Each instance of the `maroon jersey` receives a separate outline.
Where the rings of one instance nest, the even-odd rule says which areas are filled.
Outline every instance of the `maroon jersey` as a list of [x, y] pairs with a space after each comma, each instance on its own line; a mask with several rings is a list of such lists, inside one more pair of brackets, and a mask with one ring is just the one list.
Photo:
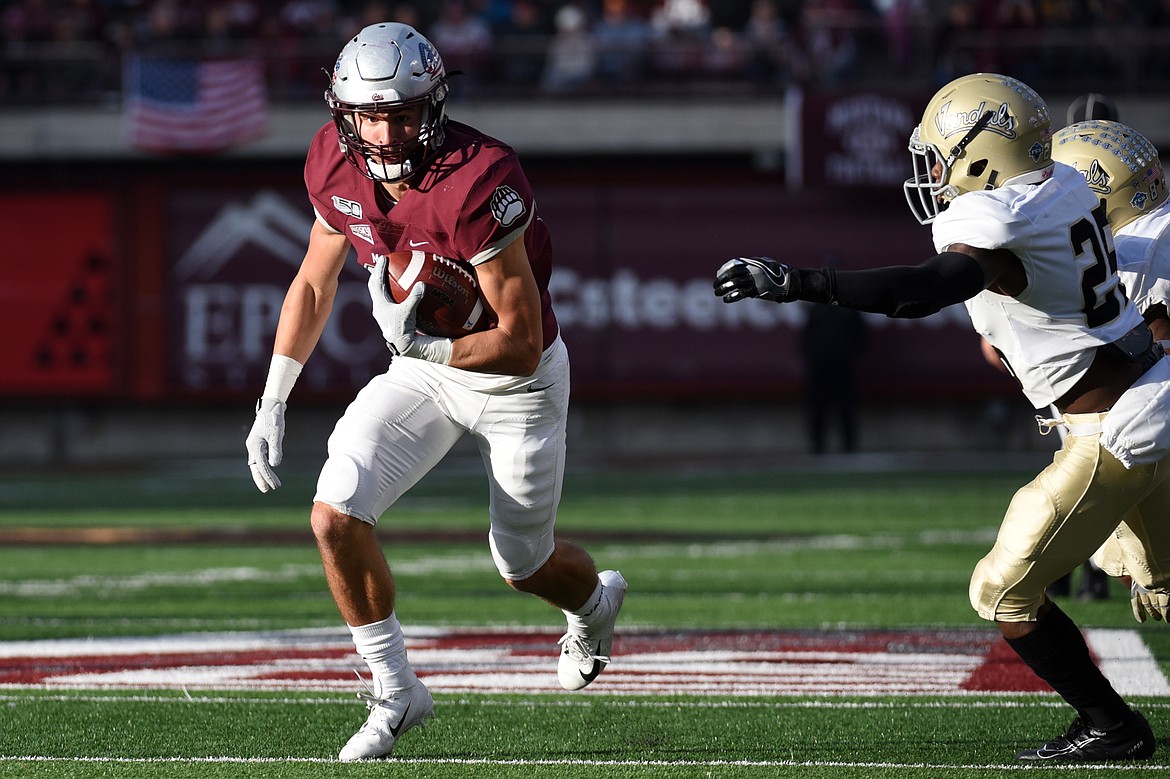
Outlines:
[[558, 328], [548, 289], [551, 272], [551, 236], [537, 213], [533, 194], [515, 152], [505, 144], [457, 121], [447, 122], [445, 142], [434, 159], [415, 178], [401, 200], [395, 204], [385, 193], [381, 184], [368, 179], [347, 161], [339, 149], [336, 129], [332, 121], [321, 128], [312, 141], [305, 164], [305, 182], [310, 200], [319, 218], [349, 238], [360, 262], [366, 267], [374, 265], [374, 255], [398, 251], [422, 250], [477, 265], [490, 260], [513, 240], [522, 239], [540, 292], [544, 348], [556, 338]]

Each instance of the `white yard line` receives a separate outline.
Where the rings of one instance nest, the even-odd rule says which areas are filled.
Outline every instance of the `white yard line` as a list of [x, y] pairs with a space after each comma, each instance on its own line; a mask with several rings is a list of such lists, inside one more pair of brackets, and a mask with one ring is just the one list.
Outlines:
[[[440, 758], [396, 758], [384, 762], [388, 766], [398, 767], [436, 765], [497, 766], [533, 766], [630, 767], [688, 767], [831, 768], [984, 771], [994, 772], [1035, 770], [1034, 766], [1023, 764], [951, 764], [835, 761], [679, 760], [515, 759], [511, 760]], [[14, 762], [93, 764], [190, 764], [194, 763], [215, 764], [337, 764], [335, 759], [286, 757], [280, 758], [204, 757], [138, 758], [99, 757], [56, 757], [0, 755], [0, 764]], [[1046, 771], [1074, 770], [1078, 771], [1099, 770], [1135, 772], [1163, 772], [1170, 769], [1170, 763], [1124, 765], [1112, 763], [1107, 765], [1077, 764], [1043, 766]]]

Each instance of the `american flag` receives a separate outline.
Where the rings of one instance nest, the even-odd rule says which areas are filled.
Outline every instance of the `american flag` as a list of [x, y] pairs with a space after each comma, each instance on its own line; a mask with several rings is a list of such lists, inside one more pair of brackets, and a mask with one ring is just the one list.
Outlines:
[[263, 69], [259, 62], [251, 60], [196, 60], [129, 57], [124, 68], [123, 113], [125, 138], [134, 147], [165, 153], [201, 153], [221, 151], [264, 136], [268, 129], [268, 108]]

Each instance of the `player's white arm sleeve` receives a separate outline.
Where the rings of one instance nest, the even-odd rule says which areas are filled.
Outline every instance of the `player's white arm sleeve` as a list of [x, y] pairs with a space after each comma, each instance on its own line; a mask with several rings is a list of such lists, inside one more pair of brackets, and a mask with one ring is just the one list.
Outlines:
[[271, 362], [263, 395], [257, 403], [255, 420], [246, 440], [249, 467], [256, 486], [262, 492], [268, 492], [282, 486], [274, 469], [282, 460], [282, 446], [285, 427], [285, 413], [287, 400], [303, 367], [301, 363], [287, 356], [274, 354]]

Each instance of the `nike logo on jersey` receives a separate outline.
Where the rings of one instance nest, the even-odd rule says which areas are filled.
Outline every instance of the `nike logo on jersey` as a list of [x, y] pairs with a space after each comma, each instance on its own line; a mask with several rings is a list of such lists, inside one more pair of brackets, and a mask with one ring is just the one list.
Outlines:
[[550, 388], [555, 385], [555, 382], [548, 385], [540, 386], [530, 386], [526, 388], [526, 392], [530, 393], [543, 391]]
[[411, 248], [425, 245], [429, 243], [429, 241], [419, 241], [409, 240], [408, 242]]

